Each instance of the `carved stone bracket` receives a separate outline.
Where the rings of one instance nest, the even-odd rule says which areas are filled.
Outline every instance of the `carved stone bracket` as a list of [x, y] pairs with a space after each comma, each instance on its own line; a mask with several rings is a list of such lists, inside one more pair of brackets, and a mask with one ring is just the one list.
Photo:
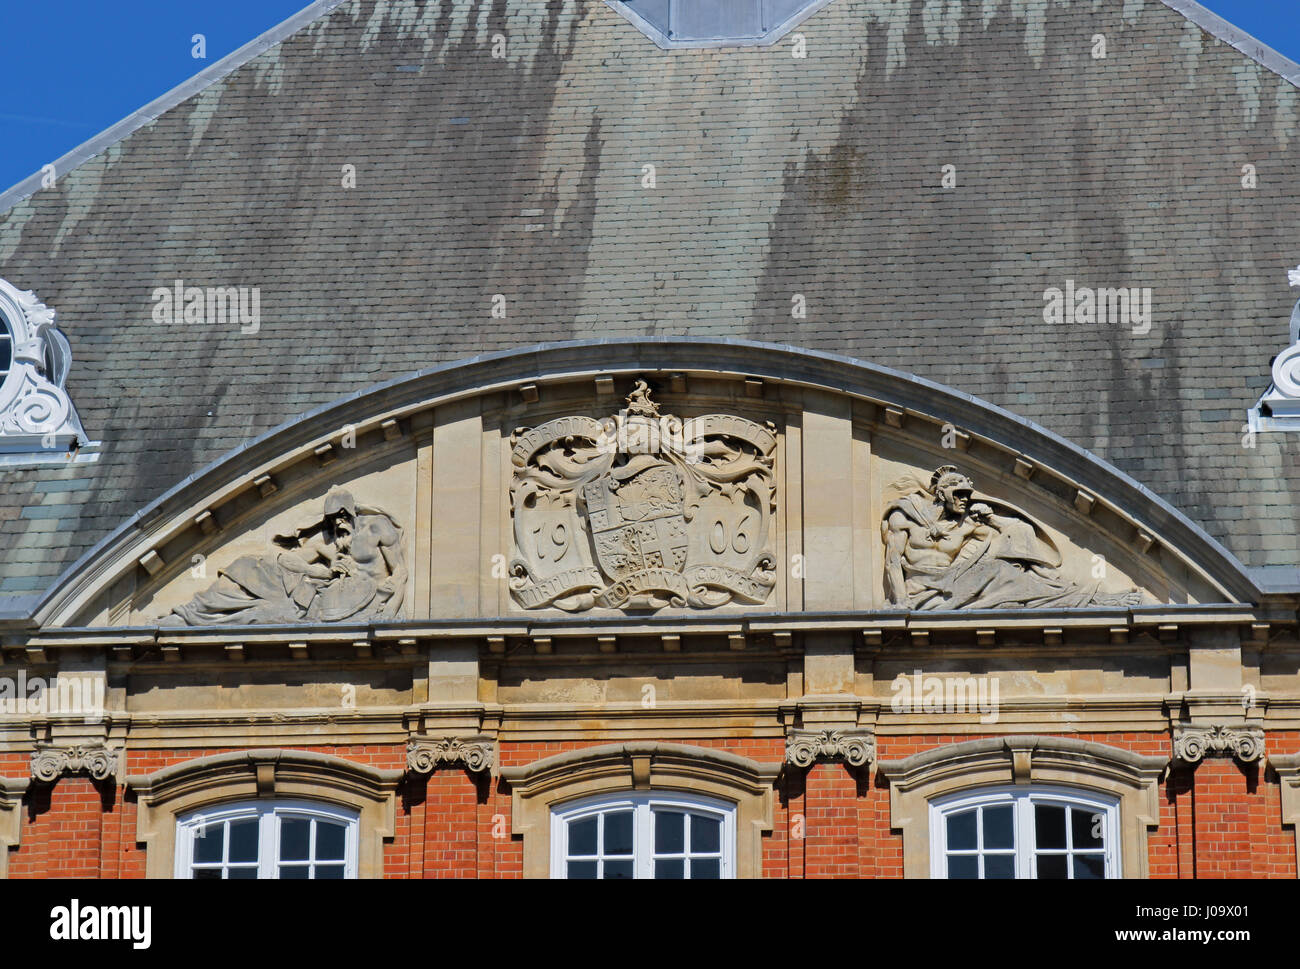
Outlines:
[[407, 769], [417, 774], [430, 774], [441, 764], [451, 765], [462, 764], [470, 772], [493, 771], [496, 766], [495, 744], [490, 737], [478, 736], [469, 738], [451, 737], [444, 738], [414, 737], [407, 741]]
[[800, 768], [808, 768], [820, 760], [842, 760], [851, 767], [861, 767], [875, 762], [876, 750], [874, 734], [868, 731], [838, 730], [791, 730], [787, 736], [785, 761], [789, 765]]
[[86, 772], [93, 780], [104, 780], [116, 775], [118, 764], [118, 751], [101, 744], [90, 743], [61, 747], [39, 742], [31, 758], [30, 773], [35, 780], [46, 783], [52, 783], [65, 773]]
[[1211, 726], [1199, 726], [1183, 725], [1176, 727], [1173, 743], [1173, 754], [1175, 758], [1189, 764], [1195, 764], [1210, 754], [1230, 754], [1244, 764], [1258, 760], [1264, 755], [1264, 732], [1261, 727], [1248, 725], [1240, 727], [1232, 727], [1219, 724]]

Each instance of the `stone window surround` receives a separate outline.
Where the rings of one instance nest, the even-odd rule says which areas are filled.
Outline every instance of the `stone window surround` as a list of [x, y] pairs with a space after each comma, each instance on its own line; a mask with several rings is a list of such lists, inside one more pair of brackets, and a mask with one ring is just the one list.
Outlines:
[[523, 766], [502, 768], [501, 775], [512, 787], [512, 832], [523, 837], [523, 877], [548, 879], [551, 866], [551, 809], [584, 798], [636, 791], [686, 792], [736, 805], [735, 878], [756, 878], [761, 876], [762, 834], [772, 830], [776, 780], [783, 766], [779, 763], [763, 764], [723, 750], [674, 743], [630, 742], [595, 746], [554, 755]]
[[1040, 736], [1009, 736], [974, 740], [940, 747], [897, 760], [878, 762], [878, 772], [890, 782], [890, 828], [903, 832], [904, 878], [929, 878], [931, 873], [930, 802], [941, 796], [988, 786], [1043, 784], [1111, 795], [1119, 801], [1118, 845], [1120, 854], [1120, 878], [1148, 878], [1147, 833], [1159, 825], [1159, 784], [1170, 761], [1167, 757], [1141, 755], [1105, 744], [1066, 737]]
[[127, 777], [125, 786], [138, 794], [136, 841], [146, 844], [146, 876], [150, 878], [173, 878], [178, 818], [196, 809], [230, 802], [263, 798], [292, 798], [338, 804], [356, 811], [359, 815], [358, 878], [382, 878], [383, 866], [383, 840], [395, 836], [396, 790], [405, 774], [404, 770], [381, 770], [322, 753], [298, 750], [260, 749], [207, 756], [175, 764], [148, 775]]

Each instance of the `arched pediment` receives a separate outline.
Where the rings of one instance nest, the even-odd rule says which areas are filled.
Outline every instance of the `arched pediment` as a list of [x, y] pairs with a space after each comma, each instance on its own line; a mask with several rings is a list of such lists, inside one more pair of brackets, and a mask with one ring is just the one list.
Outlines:
[[868, 363], [794, 348], [725, 340], [573, 341], [484, 356], [402, 377], [292, 420], [214, 463], [158, 499], [84, 556], [43, 599], [36, 618], [46, 626], [128, 625], [369, 624], [411, 620], [795, 612], [1123, 609], [1138, 605], [1251, 602], [1259, 594], [1238, 562], [1184, 515], [1125, 475], [1076, 446], [1002, 409], [935, 383]]

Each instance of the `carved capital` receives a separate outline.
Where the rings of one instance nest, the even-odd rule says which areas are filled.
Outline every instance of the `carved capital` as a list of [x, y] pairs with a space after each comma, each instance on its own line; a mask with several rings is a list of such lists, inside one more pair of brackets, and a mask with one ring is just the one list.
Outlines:
[[407, 741], [407, 769], [418, 774], [430, 774], [441, 764], [452, 765], [460, 763], [471, 772], [492, 771], [496, 765], [495, 745], [491, 738], [481, 736], [468, 738], [450, 737], [446, 738], [414, 737]]
[[787, 736], [785, 760], [787, 764], [801, 768], [808, 768], [819, 760], [842, 760], [851, 767], [861, 767], [875, 761], [876, 748], [874, 734], [864, 731], [825, 730], [821, 731], [793, 730]]
[[1220, 724], [1209, 726], [1183, 725], [1176, 727], [1173, 743], [1173, 754], [1175, 758], [1189, 764], [1195, 764], [1210, 754], [1223, 754], [1233, 756], [1243, 764], [1259, 760], [1264, 752], [1264, 732], [1261, 727], [1253, 726], [1232, 727]]
[[118, 764], [118, 751], [108, 748], [101, 743], [80, 744], [64, 747], [39, 742], [31, 758], [30, 773], [35, 780], [50, 784], [64, 774], [86, 772], [93, 780], [105, 780], [115, 775]]

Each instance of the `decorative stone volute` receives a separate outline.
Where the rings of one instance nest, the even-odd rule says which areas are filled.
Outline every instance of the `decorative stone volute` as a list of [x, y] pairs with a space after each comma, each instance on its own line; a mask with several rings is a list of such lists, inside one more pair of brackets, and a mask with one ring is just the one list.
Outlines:
[[480, 736], [467, 738], [453, 737], [444, 738], [414, 737], [407, 741], [407, 766], [409, 771], [418, 774], [430, 774], [440, 765], [454, 766], [459, 763], [472, 772], [493, 771], [496, 767], [495, 744], [491, 737]]
[[874, 734], [868, 731], [848, 730], [796, 730], [787, 733], [785, 763], [800, 768], [808, 768], [820, 760], [841, 760], [851, 767], [861, 767], [875, 762], [876, 750]]
[[116, 775], [118, 763], [118, 751], [108, 748], [101, 743], [81, 744], [63, 747], [39, 742], [31, 758], [30, 769], [31, 775], [35, 780], [50, 784], [64, 774], [86, 772], [93, 780], [105, 780]]
[[1250, 725], [1236, 727], [1219, 724], [1210, 726], [1183, 725], [1176, 728], [1173, 743], [1173, 753], [1175, 758], [1189, 764], [1194, 764], [1211, 754], [1231, 755], [1244, 764], [1259, 760], [1264, 755], [1264, 732], [1261, 727]]

